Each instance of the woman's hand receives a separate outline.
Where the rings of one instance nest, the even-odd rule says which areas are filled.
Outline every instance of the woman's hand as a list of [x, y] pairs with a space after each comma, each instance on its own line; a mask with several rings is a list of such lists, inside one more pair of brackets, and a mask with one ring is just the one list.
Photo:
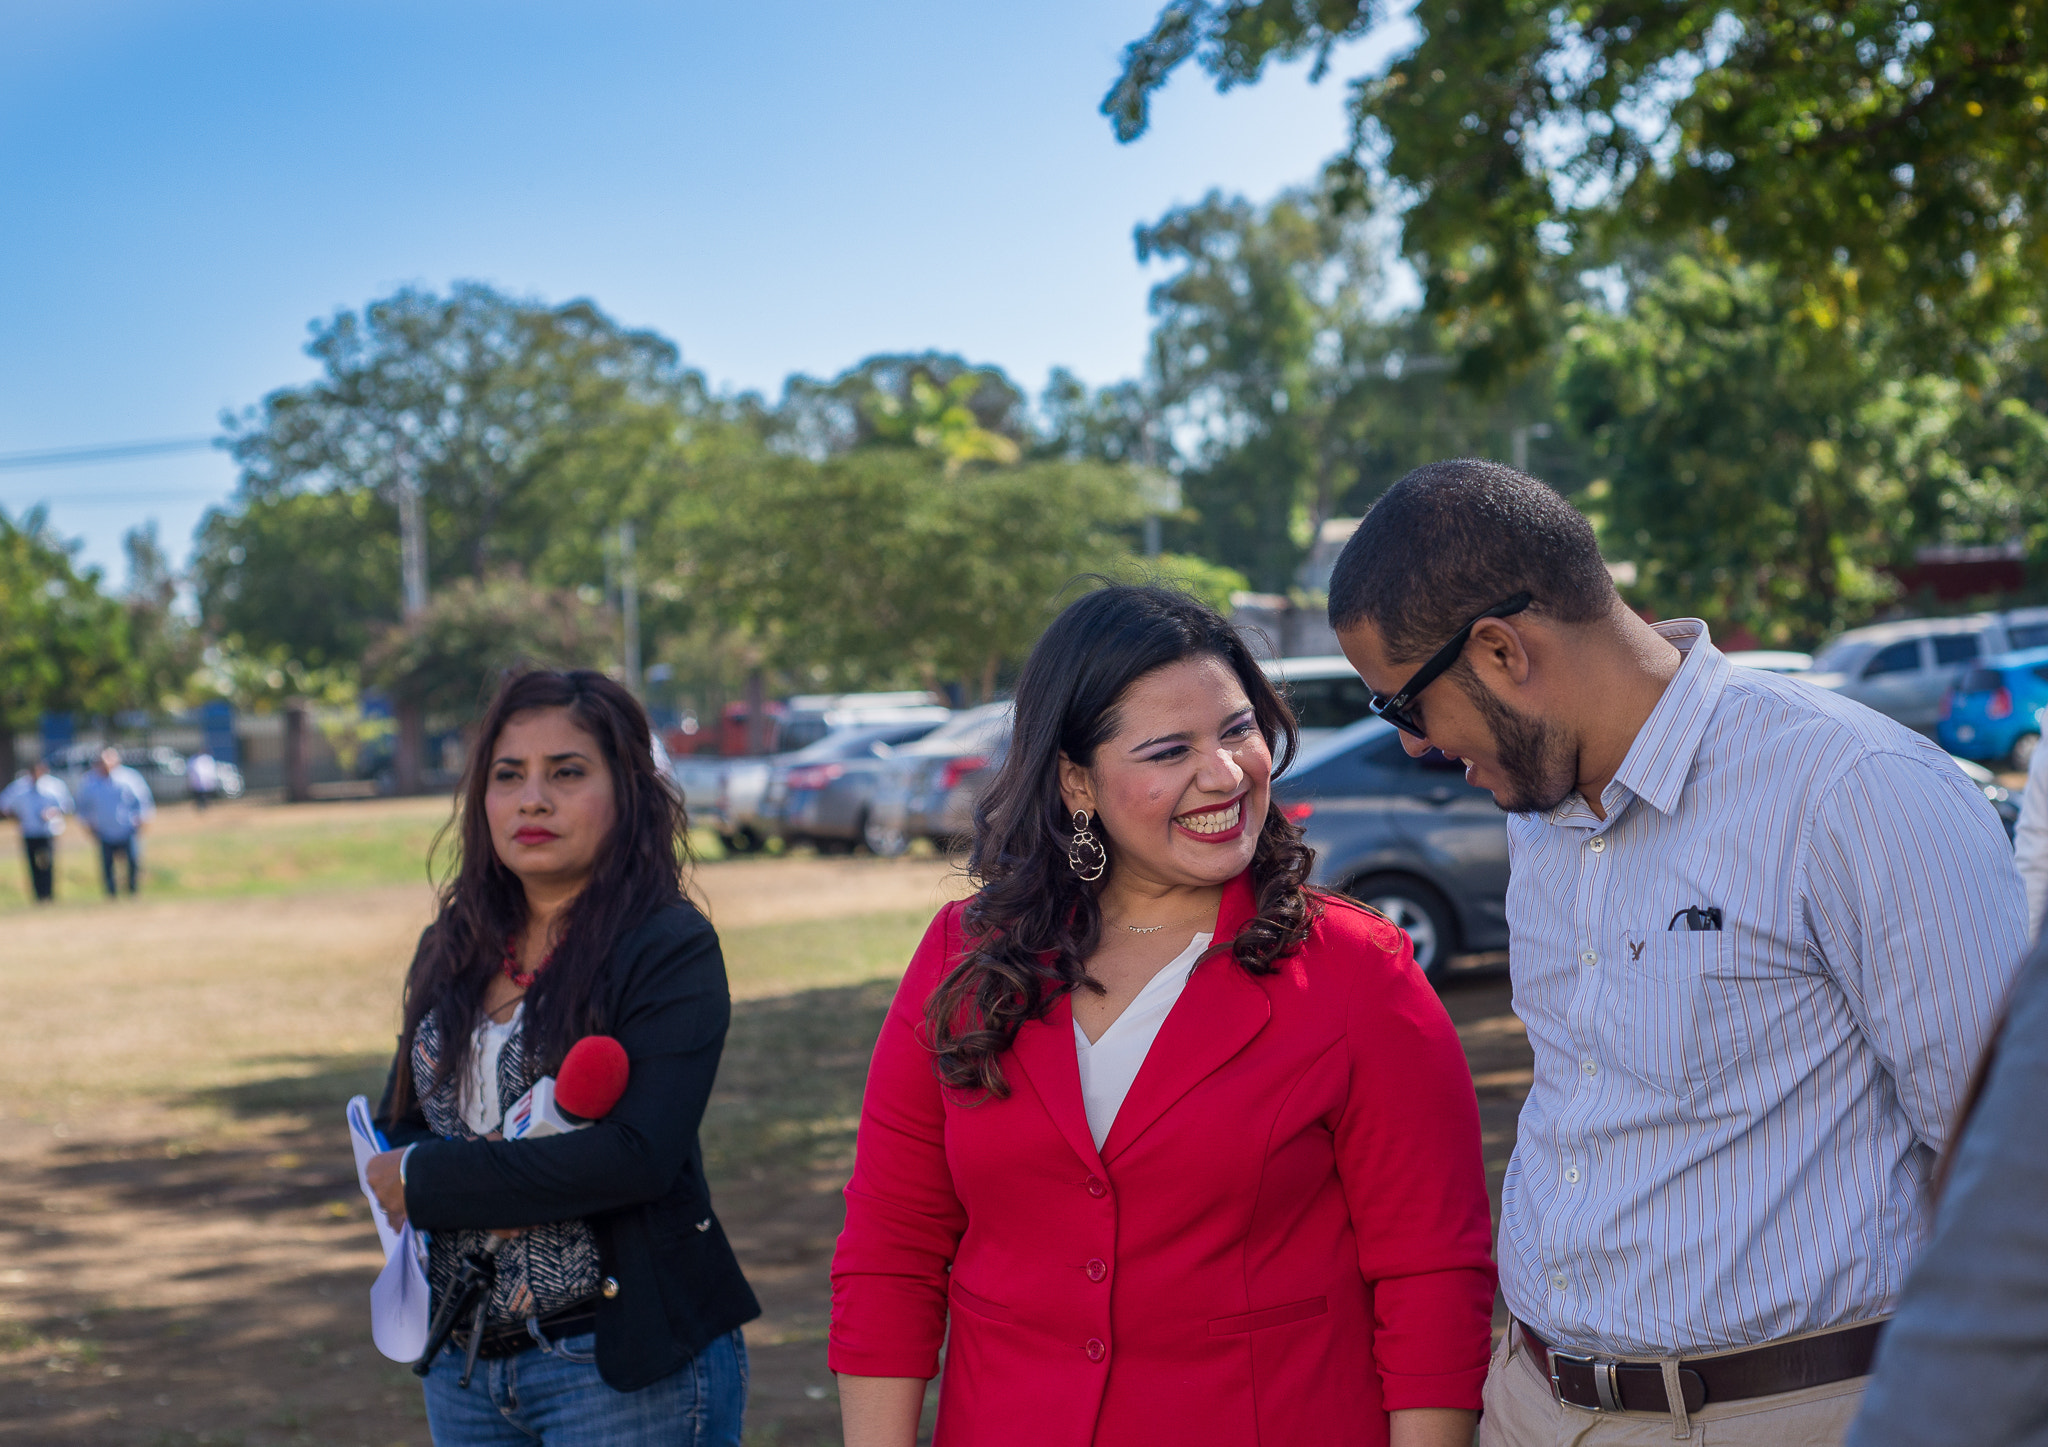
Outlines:
[[400, 1175], [400, 1163], [404, 1153], [404, 1148], [384, 1151], [372, 1157], [366, 1167], [367, 1180], [390, 1224], [395, 1228], [402, 1227], [406, 1218], [404, 1184]]

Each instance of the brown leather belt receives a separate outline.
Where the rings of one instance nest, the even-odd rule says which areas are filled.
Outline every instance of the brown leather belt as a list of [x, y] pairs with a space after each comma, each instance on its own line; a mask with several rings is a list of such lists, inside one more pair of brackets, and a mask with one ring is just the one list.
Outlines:
[[[1697, 1412], [1703, 1405], [1770, 1396], [1855, 1378], [1867, 1374], [1885, 1321], [1874, 1321], [1749, 1349], [1680, 1360], [1678, 1378], [1686, 1412]], [[1515, 1325], [1532, 1354], [1533, 1363], [1550, 1382], [1559, 1403], [1588, 1410], [1670, 1413], [1661, 1363], [1569, 1353], [1552, 1348], [1518, 1319]]]

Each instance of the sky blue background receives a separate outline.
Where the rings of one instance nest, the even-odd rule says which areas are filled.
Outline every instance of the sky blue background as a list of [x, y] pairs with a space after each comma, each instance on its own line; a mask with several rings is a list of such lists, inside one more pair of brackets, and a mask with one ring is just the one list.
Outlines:
[[[553, 302], [587, 295], [624, 323], [661, 330], [718, 385], [777, 392], [790, 371], [829, 375], [878, 350], [941, 348], [1000, 365], [1035, 393], [1055, 363], [1104, 383], [1142, 368], [1151, 280], [1132, 253], [1132, 226], [1216, 187], [1262, 197], [1308, 178], [1345, 138], [1341, 78], [1311, 88], [1299, 66], [1226, 96], [1189, 68], [1160, 99], [1151, 135], [1123, 148], [1096, 110], [1126, 44], [1151, 22], [1155, 0], [1036, 0], [1030, 4], [753, 0], [743, 3], [228, 0], [0, 0], [0, 453], [212, 433], [220, 415], [313, 374], [303, 350], [308, 322], [414, 282], [436, 288], [466, 277]], [[228, 496], [236, 478], [225, 456], [201, 453], [126, 463], [0, 473], [0, 508], [49, 502], [54, 524], [118, 579], [122, 531], [152, 517], [180, 560], [203, 508]], [[1377, 45], [1342, 56], [1338, 76], [1358, 73]]]

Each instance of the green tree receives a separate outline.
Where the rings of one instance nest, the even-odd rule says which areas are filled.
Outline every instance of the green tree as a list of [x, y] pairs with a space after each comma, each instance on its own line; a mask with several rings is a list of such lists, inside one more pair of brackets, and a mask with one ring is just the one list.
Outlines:
[[1625, 314], [1584, 307], [1567, 334], [1559, 391], [1573, 424], [1591, 439], [1606, 476], [1586, 494], [1610, 556], [1638, 561], [1634, 600], [1665, 614], [1694, 614], [1745, 625], [1770, 644], [1811, 645], [1836, 628], [1864, 621], [1897, 592], [1883, 565], [1908, 563], [1918, 541], [1987, 542], [2042, 529], [2048, 509], [2035, 481], [2048, 461], [2048, 421], [2019, 398], [1983, 398], [1953, 379], [1901, 375], [1880, 329], [1856, 320], [1826, 325], [1804, 309], [1787, 313], [1780, 289], [1765, 270], [1680, 256], [1638, 284]]
[[11, 780], [16, 768], [15, 735], [34, 726], [42, 713], [54, 711], [112, 712], [130, 701], [137, 679], [129, 616], [119, 600], [105, 594], [98, 569], [75, 567], [74, 546], [55, 536], [42, 509], [36, 508], [13, 520], [0, 510], [0, 775]]
[[[460, 283], [445, 297], [409, 289], [315, 327], [308, 351], [323, 367], [316, 382], [272, 393], [257, 410], [229, 422], [231, 450], [242, 467], [243, 507], [311, 493], [371, 494], [392, 510], [406, 475], [417, 481], [423, 502], [429, 579], [479, 578], [504, 566], [530, 570], [562, 546], [564, 531], [600, 534], [619, 519], [629, 491], [697, 427], [725, 425], [697, 373], [682, 367], [675, 346], [654, 333], [624, 329], [586, 300], [554, 306], [515, 300], [476, 283]], [[252, 538], [235, 538], [210, 568], [209, 583], [250, 566]], [[307, 649], [336, 641], [308, 636]], [[239, 545], [242, 562], [225, 557]]]
[[1316, 193], [1287, 193], [1264, 208], [1213, 193], [1137, 231], [1138, 259], [1173, 263], [1178, 270], [1153, 288], [1152, 373], [1171, 431], [1184, 439], [1183, 497], [1196, 520], [1184, 531], [1195, 552], [1242, 571], [1268, 591], [1287, 588], [1315, 530], [1356, 478], [1354, 436], [1367, 364], [1385, 352], [1385, 341], [1369, 312], [1382, 284], [1375, 252], [1363, 221], [1340, 216]]
[[427, 716], [465, 722], [478, 715], [503, 670], [523, 662], [559, 667], [599, 668], [616, 659], [616, 625], [606, 612], [570, 591], [536, 586], [515, 574], [503, 573], [481, 580], [463, 577], [438, 593], [420, 614], [387, 630], [372, 646], [364, 660], [365, 682], [418, 704]]
[[[1428, 313], [1458, 330], [1467, 378], [1496, 381], [1544, 348], [1554, 335], [1556, 300], [1581, 270], [1607, 264], [1633, 243], [1688, 246], [1715, 234], [1741, 262], [1765, 264], [1782, 297], [1836, 313], [1873, 308], [1897, 318], [1897, 343], [1938, 372], [1973, 365], [1987, 341], [2038, 309], [2048, 253], [2048, 60], [2033, 7], [2008, 0], [1723, 0], [1655, 6], [1518, 0], [1422, 0], [1410, 13], [1418, 36], [1381, 74], [1358, 78], [1351, 90], [1353, 141], [1334, 171], [1360, 198], [1374, 175], [1410, 201], [1402, 247], [1423, 278]], [[1133, 44], [1103, 108], [1125, 141], [1145, 130], [1150, 94], [1192, 56], [1225, 87], [1255, 82], [1269, 61], [1312, 55], [1320, 77], [1342, 45], [1392, 22], [1394, 10], [1373, 0], [1170, 0], [1150, 32]]]
[[986, 692], [1004, 666], [1019, 661], [1050, 616], [1059, 590], [1076, 574], [1113, 568], [1129, 560], [1128, 533], [1137, 516], [1134, 480], [1129, 471], [1082, 463], [1045, 462], [1006, 468], [973, 468], [949, 474], [942, 460], [919, 449], [862, 448], [818, 462], [786, 454], [721, 460], [700, 470], [700, 486], [663, 523], [660, 551], [675, 560], [673, 588], [690, 593], [731, 636], [745, 640], [755, 662], [819, 686], [866, 687], [961, 678]]
[[401, 612], [398, 522], [395, 508], [383, 494], [365, 486], [244, 496], [235, 507], [209, 510], [199, 527], [192, 569], [202, 617], [211, 633], [240, 653], [267, 660], [267, 667], [307, 669], [352, 668], [379, 631], [397, 622]]
[[971, 364], [956, 355], [928, 352], [919, 354], [879, 354], [866, 359], [826, 383], [800, 374], [787, 379], [781, 403], [765, 419], [765, 428], [778, 447], [817, 460], [859, 448], [877, 446], [925, 446], [962, 462], [1015, 460], [1014, 448], [1029, 439], [1031, 430], [1025, 395], [997, 368]]
[[128, 615], [128, 625], [134, 664], [132, 682], [125, 706], [150, 711], [179, 704], [201, 662], [204, 639], [199, 627], [176, 607], [181, 580], [162, 547], [157, 524], [153, 521], [123, 536], [128, 569], [122, 600]]

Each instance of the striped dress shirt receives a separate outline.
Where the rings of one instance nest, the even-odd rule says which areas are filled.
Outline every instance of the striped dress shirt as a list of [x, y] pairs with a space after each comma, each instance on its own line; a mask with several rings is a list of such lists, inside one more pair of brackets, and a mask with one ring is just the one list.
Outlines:
[[[1513, 1314], [1565, 1349], [1641, 1357], [1731, 1348], [1886, 1314], [1925, 1234], [1922, 1187], [2026, 945], [2026, 907], [2004, 830], [1981, 793], [1936, 746], [1863, 706], [1795, 680], [1731, 666], [1696, 619], [1657, 625], [1684, 660], [1603, 795], [1604, 822], [1575, 794], [1552, 813], [1512, 815], [1509, 914], [1514, 1008], [1527, 1027], [1536, 1067], [1504, 1186], [1499, 1248], [1502, 1289]], [[1722, 910], [1721, 930], [1692, 930], [1676, 913], [1694, 905]]]

